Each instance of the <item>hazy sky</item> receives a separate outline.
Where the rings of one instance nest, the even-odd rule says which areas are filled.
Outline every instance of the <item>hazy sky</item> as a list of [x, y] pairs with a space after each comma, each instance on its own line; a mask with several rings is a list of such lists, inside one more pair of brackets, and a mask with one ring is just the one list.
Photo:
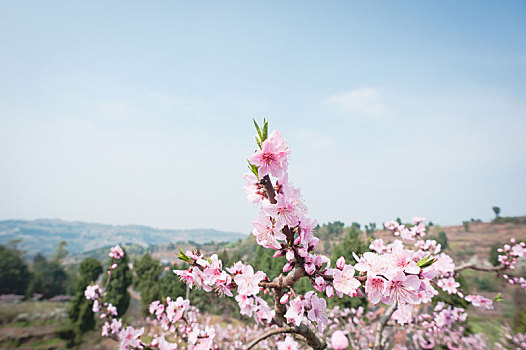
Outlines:
[[238, 1], [182, 2], [169, 1], [0, 1], [0, 219], [56, 218], [117, 224], [141, 224], [167, 228], [213, 228], [248, 233], [258, 212], [242, 191], [246, 159], [255, 147], [251, 117], [270, 119], [270, 129], [281, 129], [291, 148], [290, 180], [301, 188], [311, 216], [322, 222], [336, 220], [365, 223], [420, 215], [442, 224], [458, 224], [470, 218], [492, 218], [491, 206], [500, 205], [503, 215], [526, 215], [526, 1], [373, 1]]

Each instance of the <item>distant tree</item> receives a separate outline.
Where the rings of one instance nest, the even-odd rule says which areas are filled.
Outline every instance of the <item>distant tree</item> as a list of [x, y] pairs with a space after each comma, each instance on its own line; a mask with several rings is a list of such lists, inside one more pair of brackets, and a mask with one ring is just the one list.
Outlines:
[[176, 270], [184, 269], [185, 267], [184, 265], [180, 265], [174, 264], [171, 268], [166, 271], [163, 271], [159, 280], [159, 289], [160, 297], [165, 299], [168, 295], [175, 300], [178, 296], [185, 297], [186, 291], [186, 284], [180, 281], [178, 277], [171, 271]]
[[369, 223], [369, 225], [365, 225], [366, 234], [369, 236], [376, 231], [376, 223], [372, 222], [373, 223]]
[[67, 242], [65, 241], [60, 241], [57, 245], [57, 246], [52, 258], [53, 261], [59, 261], [59, 262], [63, 259], [68, 255], [68, 252], [65, 247], [67, 246]]
[[148, 310], [150, 303], [160, 298], [159, 281], [160, 274], [164, 270], [160, 264], [159, 260], [153, 259], [150, 254], [145, 254], [134, 263], [134, 270], [135, 274], [133, 277], [133, 286], [141, 293], [141, 309], [144, 315], [150, 315]]
[[[118, 267], [112, 271], [110, 281], [106, 293], [106, 300], [116, 306], [120, 317], [124, 315], [128, 308], [130, 301], [130, 295], [127, 290], [132, 283], [132, 275], [129, 266], [128, 267], [129, 261], [128, 256], [125, 249], [123, 247], [124, 255], [118, 262]], [[109, 274], [105, 274], [103, 280], [103, 286], [106, 282]], [[109, 267], [114, 261], [110, 258], [108, 262]]]
[[24, 295], [29, 284], [31, 278], [28, 267], [22, 258], [19, 251], [10, 249], [0, 244], [0, 294], [13, 294]]
[[463, 225], [465, 232], [468, 232], [469, 230], [469, 221], [463, 221]]
[[42, 294], [43, 298], [47, 299], [59, 295], [66, 294], [68, 283], [68, 276], [65, 270], [59, 261], [49, 261], [40, 253], [34, 257], [33, 264], [33, 272], [31, 281], [28, 288], [28, 295], [30, 296], [34, 294]]
[[493, 207], [492, 208], [492, 209], [494, 212], [496, 216], [496, 220], [497, 219], [501, 216], [499, 216], [501, 210], [500, 207], [495, 206]]
[[447, 235], [444, 231], [440, 231], [438, 234], [437, 242], [441, 244], [441, 249], [444, 250], [449, 248], [448, 239]]
[[92, 282], [96, 281], [98, 277], [102, 272], [102, 266], [98, 260], [90, 257], [83, 260], [79, 266], [80, 273], [75, 286], [75, 295], [68, 310], [69, 322], [57, 332], [58, 336], [66, 341], [69, 348], [80, 342], [80, 337], [87, 331], [94, 329], [96, 323], [94, 314], [92, 310], [93, 305], [93, 301], [86, 299], [84, 295], [85, 288]]

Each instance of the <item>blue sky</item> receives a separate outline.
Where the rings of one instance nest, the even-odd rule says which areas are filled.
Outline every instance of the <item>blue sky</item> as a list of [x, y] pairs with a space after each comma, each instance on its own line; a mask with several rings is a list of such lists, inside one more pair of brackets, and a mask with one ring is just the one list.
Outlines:
[[469, 218], [491, 219], [493, 205], [501, 206], [503, 215], [526, 215], [526, 136], [526, 5], [523, 1], [361, 2], [348, 1], [232, 2], [47, 1], [22, 2], [2, 1], [0, 11], [0, 218], [54, 218], [121, 224], [131, 223], [173, 228], [211, 227], [248, 233], [258, 210], [246, 201], [242, 188], [245, 160], [254, 147], [251, 118], [270, 118], [270, 127], [282, 130], [292, 150], [290, 165], [291, 181], [302, 189], [311, 216], [322, 222], [337, 220], [365, 223], [420, 215], [442, 224], [457, 224]]

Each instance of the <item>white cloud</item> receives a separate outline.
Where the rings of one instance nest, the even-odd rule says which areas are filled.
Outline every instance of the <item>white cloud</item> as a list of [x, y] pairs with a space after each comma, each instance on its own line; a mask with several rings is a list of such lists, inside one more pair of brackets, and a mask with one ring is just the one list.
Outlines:
[[363, 87], [361, 88], [354, 89], [347, 92], [331, 96], [325, 100], [326, 103], [335, 108], [340, 112], [344, 114], [359, 114], [369, 116], [378, 116], [384, 114], [386, 107], [381, 103], [382, 98], [381, 94], [375, 88], [369, 87]]

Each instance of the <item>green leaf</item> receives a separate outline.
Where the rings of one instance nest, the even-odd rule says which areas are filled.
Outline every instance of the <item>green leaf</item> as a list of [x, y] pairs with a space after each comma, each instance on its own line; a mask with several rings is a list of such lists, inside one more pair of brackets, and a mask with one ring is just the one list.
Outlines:
[[264, 120], [264, 125], [263, 127], [261, 140], [262, 142], [266, 140], [268, 135], [268, 121]]
[[417, 266], [418, 266], [423, 269], [432, 265], [437, 259], [433, 258], [430, 257], [432, 256], [427, 256], [417, 262]]
[[186, 262], [190, 262], [190, 258], [180, 249], [182, 248], [179, 248], [179, 256], [178, 256], [180, 260], [182, 260]]
[[262, 149], [261, 144], [260, 138], [259, 140], [257, 134], [255, 137], [256, 142], [261, 150], [261, 147]]
[[253, 122], [260, 138], [261, 140], [262, 138], [262, 133], [260, 128], [258, 124], [253, 117]]
[[249, 160], [247, 159], [249, 169], [253, 172], [255, 176], [259, 179], [258, 171], [258, 167], [255, 165], [251, 164]]
[[494, 297], [493, 301], [496, 302], [502, 302], [503, 300], [502, 296], [501, 298], [501, 293], [499, 293]]

